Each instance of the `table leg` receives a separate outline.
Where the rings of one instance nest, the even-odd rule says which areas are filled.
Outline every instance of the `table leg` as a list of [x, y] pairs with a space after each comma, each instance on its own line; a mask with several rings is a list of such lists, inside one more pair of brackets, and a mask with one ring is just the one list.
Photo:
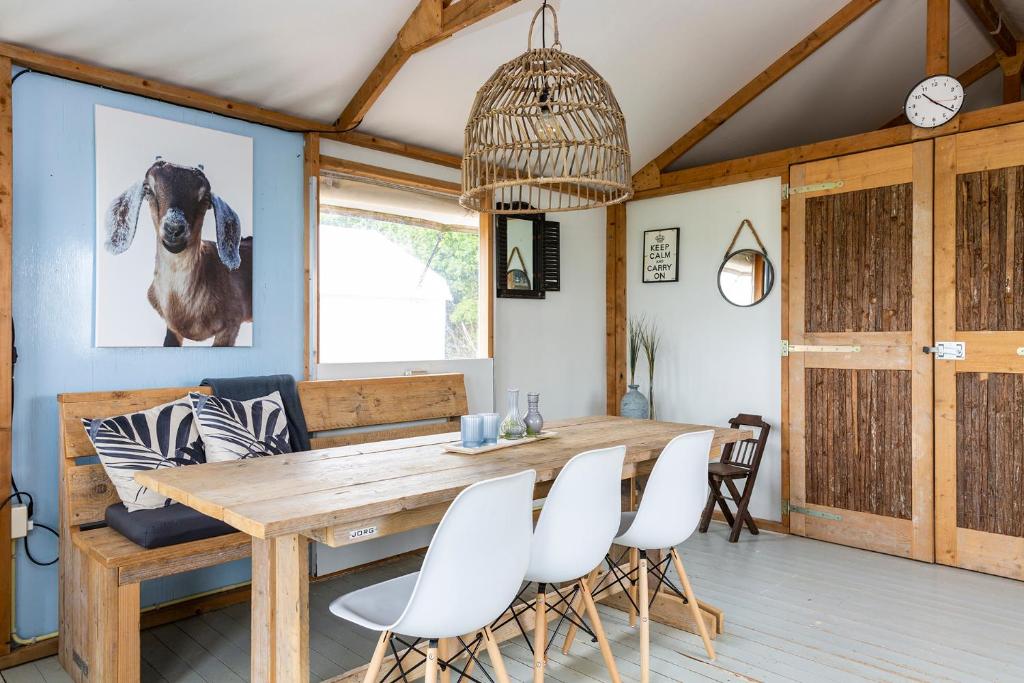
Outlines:
[[252, 567], [252, 597], [251, 680], [255, 683], [306, 683], [309, 679], [308, 620], [308, 540], [303, 536], [292, 534], [270, 539], [253, 538]]

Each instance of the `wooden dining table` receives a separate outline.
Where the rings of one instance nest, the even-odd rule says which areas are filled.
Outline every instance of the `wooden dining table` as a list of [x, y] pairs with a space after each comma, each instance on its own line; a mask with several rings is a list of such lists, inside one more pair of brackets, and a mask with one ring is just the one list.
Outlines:
[[[140, 484], [252, 535], [252, 604], [251, 681], [260, 682], [309, 681], [308, 546], [310, 539], [336, 548], [438, 523], [456, 494], [475, 482], [528, 469], [537, 471], [536, 499], [544, 498], [557, 474], [572, 456], [587, 450], [623, 444], [628, 446], [622, 478], [633, 481], [649, 472], [662, 449], [672, 438], [688, 432], [715, 429], [712, 456], [725, 444], [752, 437], [744, 430], [604, 416], [557, 421], [546, 426], [556, 436], [482, 454], [468, 455], [446, 452], [445, 446], [459, 439], [458, 434], [440, 434], [346, 446], [268, 457], [141, 472], [135, 476]], [[677, 596], [660, 593], [651, 609], [651, 619], [689, 630], [694, 626]], [[723, 614], [711, 605], [699, 604], [713, 635], [721, 632]], [[627, 610], [627, 600], [613, 588], [602, 593], [603, 602]], [[362, 680], [362, 667], [331, 680], [351, 683]], [[501, 641], [519, 634], [511, 628], [494, 636]]]

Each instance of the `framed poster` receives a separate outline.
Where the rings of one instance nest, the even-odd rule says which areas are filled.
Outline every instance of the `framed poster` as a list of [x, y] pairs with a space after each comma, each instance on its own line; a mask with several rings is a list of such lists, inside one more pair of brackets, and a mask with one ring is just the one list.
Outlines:
[[253, 138], [113, 108], [95, 105], [96, 178], [95, 343], [98, 347], [252, 346], [253, 170]]
[[644, 231], [643, 248], [643, 283], [653, 283], [678, 282], [678, 254], [679, 228], [667, 228]]

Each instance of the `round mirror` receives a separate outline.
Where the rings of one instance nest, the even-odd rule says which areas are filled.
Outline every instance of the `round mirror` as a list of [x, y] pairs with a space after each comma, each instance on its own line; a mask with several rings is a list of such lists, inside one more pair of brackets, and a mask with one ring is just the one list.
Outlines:
[[718, 287], [723, 297], [731, 304], [742, 307], [748, 307], [760, 303], [771, 292], [774, 282], [774, 268], [764, 252], [753, 249], [743, 249], [731, 253], [726, 256], [718, 272]]

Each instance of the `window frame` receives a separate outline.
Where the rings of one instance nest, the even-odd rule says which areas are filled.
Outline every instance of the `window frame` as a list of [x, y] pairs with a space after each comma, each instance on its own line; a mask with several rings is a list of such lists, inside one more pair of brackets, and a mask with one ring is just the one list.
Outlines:
[[[319, 259], [321, 202], [319, 192], [320, 177], [324, 173], [334, 173], [357, 180], [375, 181], [411, 191], [427, 190], [457, 198], [461, 192], [460, 184], [429, 177], [319, 154], [315, 164], [307, 163], [306, 177], [310, 184], [316, 183], [309, 200], [307, 230], [315, 232], [315, 239], [310, 239], [307, 231], [307, 273], [306, 378], [310, 378], [313, 367], [320, 365], [320, 312]], [[479, 239], [478, 258], [478, 339], [476, 359], [494, 359], [494, 221], [492, 215], [480, 212], [478, 230]], [[395, 359], [415, 361], [424, 359]]]

